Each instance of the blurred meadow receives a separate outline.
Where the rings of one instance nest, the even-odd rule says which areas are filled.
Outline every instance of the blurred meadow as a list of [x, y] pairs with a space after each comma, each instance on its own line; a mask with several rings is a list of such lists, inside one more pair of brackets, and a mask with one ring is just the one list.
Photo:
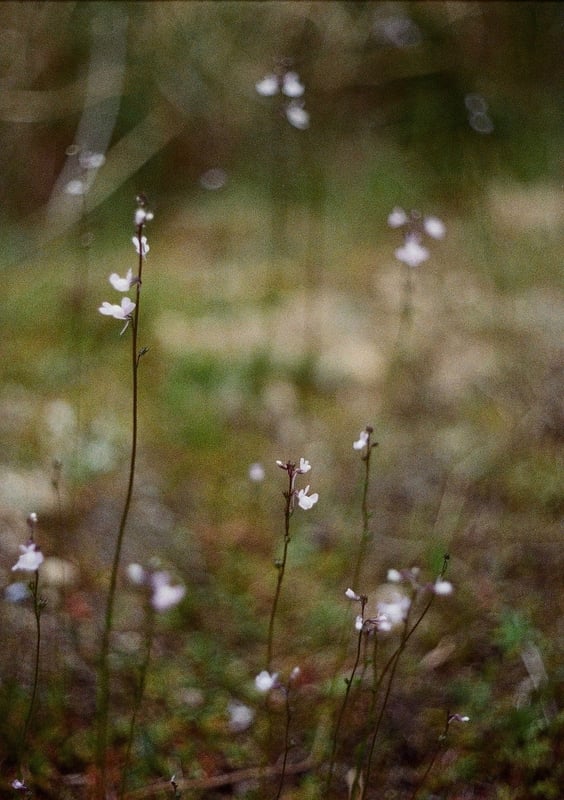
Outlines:
[[[111, 684], [108, 782], [119, 782], [144, 644], [143, 597], [126, 573], [128, 563], [167, 572], [187, 590], [179, 605], [156, 617], [151, 657], [135, 727], [125, 797], [275, 800], [454, 798], [461, 800], [558, 800], [564, 791], [563, 441], [564, 437], [562, 124], [564, 11], [559, 3], [505, 2], [4, 2], [0, 11], [0, 562], [0, 797], [92, 798], [98, 649], [115, 541], [127, 485], [131, 434], [130, 332], [97, 312], [113, 294], [107, 276], [136, 268], [133, 215], [141, 191], [155, 215], [148, 225], [138, 343], [148, 349], [139, 366], [137, 469], [122, 553], [110, 654]], [[332, 787], [327, 772], [335, 717], [354, 661], [356, 609], [344, 595], [347, 587], [374, 599], [385, 590], [387, 570], [419, 567], [426, 580], [436, 580], [446, 553], [453, 594], [438, 598], [402, 655], [363, 794], [346, 779], [364, 737], [369, 688], [356, 683], [341, 720]], [[300, 484], [320, 496], [307, 513], [296, 507], [274, 638], [272, 668], [286, 683], [297, 665], [301, 670], [289, 704], [280, 688], [262, 696], [254, 684], [265, 663], [268, 628], [284, 535], [285, 476], [276, 463], [303, 459], [313, 467]], [[19, 743], [32, 692], [36, 624], [25, 574], [11, 571], [29, 534], [26, 517], [37, 512], [36, 540], [46, 558], [38, 573], [42, 598], [39, 680], [26, 745], [25, 785], [17, 789]], [[444, 222], [444, 237], [424, 240], [430, 257], [414, 268], [396, 257], [405, 235], [387, 219], [398, 208]], [[304, 90], [297, 100], [256, 90], [265, 76], [296, 72]], [[368, 531], [363, 535], [363, 458], [351, 446], [368, 424], [374, 428], [367, 499]], [[434, 756], [447, 713], [467, 714], [470, 723], [452, 728]], [[377, 633], [383, 653], [391, 653], [399, 633]], [[282, 786], [277, 786], [282, 754], [289, 763]], [[362, 551], [359, 584], [350, 587]]]

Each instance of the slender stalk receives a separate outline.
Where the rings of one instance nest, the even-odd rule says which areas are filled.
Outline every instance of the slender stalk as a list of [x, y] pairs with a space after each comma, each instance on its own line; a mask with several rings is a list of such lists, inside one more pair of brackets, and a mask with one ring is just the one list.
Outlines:
[[378, 444], [371, 442], [371, 436], [374, 430], [370, 425], [365, 428], [367, 434], [366, 451], [362, 458], [365, 466], [361, 507], [362, 521], [362, 529], [360, 543], [351, 586], [355, 591], [359, 591], [359, 582], [363, 563], [365, 558], [367, 546], [371, 536], [369, 527], [371, 514], [368, 504], [368, 494], [370, 483], [370, 462], [372, 450]]
[[108, 731], [109, 689], [109, 646], [113, 620], [118, 573], [124, 536], [133, 493], [137, 451], [138, 423], [138, 370], [140, 358], [144, 351], [138, 352], [138, 332], [143, 256], [142, 237], [143, 223], [136, 226], [136, 234], [139, 244], [138, 274], [136, 284], [136, 303], [131, 324], [132, 414], [131, 447], [128, 484], [117, 536], [113, 559], [102, 635], [99, 674], [97, 721], [97, 751], [98, 785], [97, 796], [103, 800], [106, 787], [106, 762]]
[[438, 739], [437, 744], [430, 761], [419, 782], [410, 797], [410, 800], [415, 800], [415, 799], [423, 787], [432, 769], [441, 750], [444, 746], [447, 736], [450, 723], [452, 719], [449, 711], [447, 710], [444, 729]]
[[[385, 676], [390, 669], [390, 673], [380, 710], [374, 722], [374, 729], [372, 734], [366, 767], [365, 785], [360, 800], [365, 800], [369, 784], [370, 774], [376, 741], [391, 692], [400, 658], [409, 641], [429, 611], [435, 599], [435, 594], [432, 594], [414, 624], [409, 628], [409, 615], [412, 607], [411, 603], [405, 621], [400, 643], [386, 664], [374, 688], [373, 701], [371, 705], [371, 713], [375, 710], [377, 696]], [[450, 557], [447, 553], [444, 557], [440, 577], [444, 577]]]
[[284, 521], [284, 541], [282, 559], [276, 563], [278, 572], [276, 588], [271, 611], [268, 632], [266, 668], [270, 672], [272, 659], [274, 631], [274, 624], [287, 562], [288, 547], [291, 540], [290, 529], [290, 519], [293, 509], [295, 472], [291, 469], [288, 469], [288, 474], [289, 486], [288, 491], [284, 493], [285, 500]]
[[284, 740], [284, 750], [281, 774], [277, 794], [275, 800], [279, 800], [284, 786], [290, 741], [289, 736], [291, 720], [290, 693], [290, 685], [285, 690], [285, 712], [286, 714]]
[[129, 729], [126, 752], [122, 773], [122, 777], [119, 795], [120, 800], [124, 799], [132, 746], [135, 727], [145, 688], [153, 641], [155, 614], [152, 605], [148, 601], [146, 611], [146, 636], [145, 634], [146, 648], [145, 655], [139, 671], [139, 679], [135, 694], [135, 701]]
[[39, 569], [34, 572], [34, 580], [31, 586], [33, 598], [33, 606], [36, 625], [36, 634], [34, 664], [34, 672], [32, 694], [20, 740], [18, 761], [21, 769], [21, 764], [25, 750], [27, 738], [35, 704], [38, 689], [41, 639], [41, 624], [40, 622], [41, 614], [44, 604], [40, 599], [38, 591], [39, 583]]
[[[346, 681], [346, 691], [336, 720], [333, 738], [332, 749], [326, 786], [326, 793], [328, 797], [330, 792], [334, 768], [340, 728], [351, 690], [356, 672], [360, 663], [363, 637], [364, 630], [361, 628], [358, 633], [356, 655], [350, 677]], [[366, 598], [362, 596], [362, 614], [364, 614], [364, 607], [366, 603]]]

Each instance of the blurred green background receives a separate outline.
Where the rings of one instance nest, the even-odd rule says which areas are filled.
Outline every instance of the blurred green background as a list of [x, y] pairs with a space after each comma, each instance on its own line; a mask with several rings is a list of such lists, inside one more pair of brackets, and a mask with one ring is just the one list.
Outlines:
[[[143, 283], [140, 343], [150, 348], [141, 365], [139, 470], [123, 562], [156, 559], [188, 585], [187, 600], [162, 624], [134, 766], [138, 785], [175, 772], [191, 778], [277, 759], [281, 741], [266, 740], [260, 722], [235, 736], [227, 724], [229, 701], [255, 702], [251, 682], [262, 663], [283, 523], [279, 460], [309, 458], [319, 503], [306, 517], [297, 515], [276, 651], [277, 669], [286, 674], [299, 662], [307, 678], [294, 737], [306, 751], [321, 725], [314, 711], [328, 696], [339, 631], [350, 609], [343, 602], [361, 529], [362, 465], [351, 444], [369, 422], [377, 439], [370, 496], [372, 539], [358, 591], [373, 593], [391, 567], [419, 565], [433, 577], [446, 550], [456, 595], [439, 603], [413, 651], [393, 707], [372, 796], [408, 797], [440, 730], [442, 707], [467, 713], [473, 718], [434, 777], [436, 797], [558, 798], [562, 779], [562, 441], [564, 436], [562, 126], [562, 5], [542, 2], [157, 2], [4, 2], [0, 22], [0, 513], [0, 577], [8, 588], [29, 510], [38, 512], [48, 595], [40, 703], [34, 733], [34, 775], [45, 797], [84, 796], [68, 775], [87, 775], [91, 757], [88, 720], [93, 711], [97, 630], [127, 476], [131, 399], [128, 336], [96, 311], [102, 300], [114, 300], [107, 275], [135, 267], [133, 215], [136, 193], [145, 192], [154, 211]], [[30, 683], [31, 611], [5, 596], [0, 611], [4, 655], [0, 656], [0, 760], [8, 770]], [[386, 222], [394, 206], [441, 218], [446, 238], [429, 244], [430, 259], [411, 273], [393, 257], [403, 237]], [[140, 611], [137, 597], [124, 583], [116, 644], [116, 714], [125, 730]], [[298, 130], [284, 115], [285, 98], [259, 96], [255, 84], [278, 68], [298, 72], [310, 126]], [[314, 776], [289, 780], [286, 798], [323, 797]], [[248, 471], [254, 461], [265, 466], [265, 482], [252, 483]], [[106, 156], [102, 167], [90, 169], [88, 152]]]

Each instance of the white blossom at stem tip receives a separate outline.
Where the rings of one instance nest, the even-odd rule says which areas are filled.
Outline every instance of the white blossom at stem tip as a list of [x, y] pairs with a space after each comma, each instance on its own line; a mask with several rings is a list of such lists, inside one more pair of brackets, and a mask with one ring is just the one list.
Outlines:
[[296, 470], [297, 473], [304, 474], [310, 471], [311, 470], [311, 466], [308, 460], [304, 459], [305, 458], [300, 458], [300, 462], [299, 466]]
[[349, 599], [355, 601], [360, 601], [360, 595], [359, 595], [351, 588], [347, 588], [345, 592], [345, 596]]
[[353, 449], [359, 451], [363, 449], [368, 443], [369, 438], [369, 434], [367, 430], [362, 430], [357, 441], [353, 442]]
[[453, 587], [450, 581], [443, 580], [438, 578], [434, 585], [433, 590], [436, 595], [444, 596], [452, 594], [453, 590]]
[[144, 225], [147, 222], [151, 221], [154, 217], [153, 212], [149, 211], [142, 207], [136, 209], [134, 216], [134, 221], [136, 226]]

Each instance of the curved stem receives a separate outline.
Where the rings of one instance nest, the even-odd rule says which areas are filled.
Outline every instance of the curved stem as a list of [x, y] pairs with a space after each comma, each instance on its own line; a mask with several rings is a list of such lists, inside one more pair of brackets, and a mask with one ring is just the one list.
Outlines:
[[360, 662], [362, 641], [363, 635], [363, 630], [361, 629], [358, 634], [356, 657], [351, 673], [350, 678], [346, 680], [346, 689], [336, 722], [334, 731], [332, 748], [325, 794], [329, 795], [332, 779], [338, 742], [338, 737], [342, 720], [348, 701], [351, 689], [356, 671]]
[[139, 224], [136, 231], [139, 245], [138, 275], [136, 285], [136, 303], [133, 317], [131, 321], [132, 332], [131, 341], [132, 393], [132, 423], [130, 459], [128, 485], [117, 536], [113, 559], [102, 635], [99, 674], [97, 721], [98, 725], [97, 738], [98, 797], [103, 799], [105, 795], [106, 773], [106, 761], [108, 729], [109, 687], [109, 666], [108, 662], [110, 638], [112, 629], [117, 581], [124, 535], [132, 498], [136, 464], [138, 423], [138, 376], [139, 356], [137, 347], [141, 284], [143, 261], [142, 235], [143, 225]]

